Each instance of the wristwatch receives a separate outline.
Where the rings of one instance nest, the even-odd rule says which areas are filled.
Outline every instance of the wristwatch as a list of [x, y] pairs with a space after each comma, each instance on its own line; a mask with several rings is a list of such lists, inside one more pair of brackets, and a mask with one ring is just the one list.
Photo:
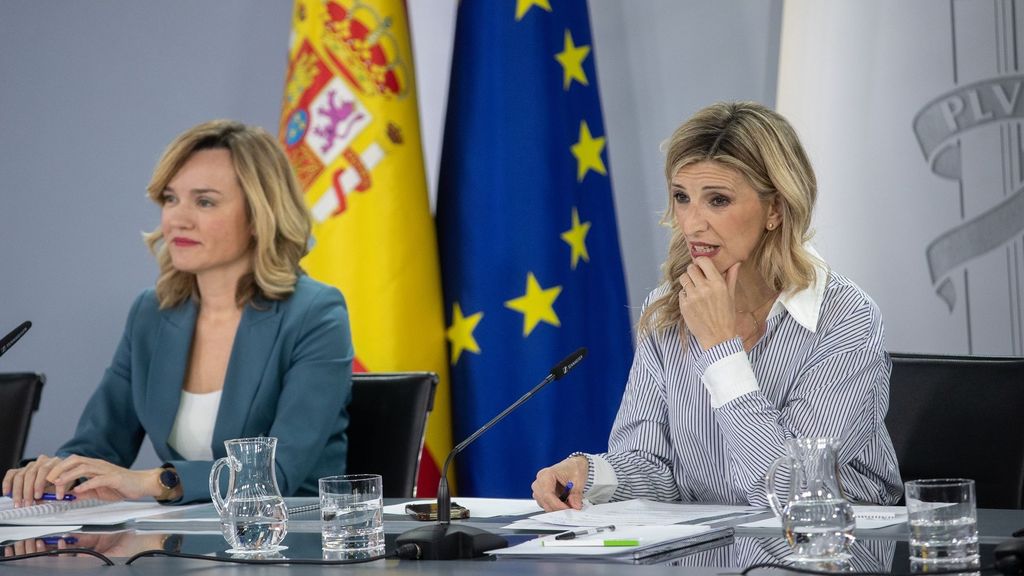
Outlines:
[[175, 489], [180, 485], [180, 477], [176, 470], [172, 467], [165, 467], [158, 476], [158, 481], [163, 491], [157, 498], [158, 501], [164, 501], [171, 500], [174, 494]]
[[165, 536], [162, 542], [162, 549], [166, 552], [180, 553], [182, 545], [183, 537], [181, 534], [173, 533], [175, 534], [169, 534]]

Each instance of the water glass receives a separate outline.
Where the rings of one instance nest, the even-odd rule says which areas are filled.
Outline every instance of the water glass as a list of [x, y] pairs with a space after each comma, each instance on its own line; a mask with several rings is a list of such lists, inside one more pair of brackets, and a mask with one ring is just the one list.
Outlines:
[[322, 546], [325, 551], [340, 552], [352, 559], [384, 554], [384, 549], [382, 480], [380, 475], [370, 474], [353, 474], [327, 477], [319, 479], [319, 490], [321, 517]]
[[908, 520], [910, 531], [910, 558], [912, 563], [956, 567], [967, 567], [976, 566], [979, 560], [979, 552], [976, 511], [975, 481], [968, 479], [928, 479], [908, 481], [905, 485]]

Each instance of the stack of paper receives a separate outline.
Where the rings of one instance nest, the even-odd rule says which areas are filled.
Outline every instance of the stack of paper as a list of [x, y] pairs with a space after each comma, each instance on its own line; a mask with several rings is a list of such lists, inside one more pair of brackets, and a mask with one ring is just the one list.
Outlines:
[[54, 534], [62, 534], [81, 529], [81, 525], [60, 525], [56, 526], [36, 527], [0, 527], [0, 544], [8, 542], [13, 542], [25, 539], [38, 538]]
[[[144, 517], [166, 513], [170, 508], [153, 501], [133, 501], [105, 502], [97, 500], [84, 500], [51, 502], [15, 509], [7, 498], [0, 498], [0, 525], [41, 526], [92, 525], [116, 525]], [[186, 507], [178, 507], [179, 510]]]
[[630, 500], [586, 506], [581, 510], [572, 509], [541, 514], [507, 525], [507, 529], [536, 530], [559, 530], [569, 526], [581, 527], [611, 525], [622, 526], [664, 526], [683, 523], [715, 522], [728, 518], [763, 513], [763, 509], [746, 506], [668, 503], [645, 500]]
[[[907, 519], [906, 507], [897, 506], [853, 505], [856, 522], [856, 529], [875, 529], [905, 523]], [[777, 516], [744, 524], [740, 526], [751, 528], [782, 528], [781, 521]]]
[[710, 528], [706, 526], [670, 525], [666, 526], [630, 526], [568, 540], [556, 540], [554, 535], [537, 538], [512, 547], [490, 551], [486, 553], [498, 557], [549, 559], [592, 560], [643, 563], [647, 559], [664, 556], [668, 553], [704, 549], [709, 545], [717, 546], [730, 543], [733, 532], [732, 528]]

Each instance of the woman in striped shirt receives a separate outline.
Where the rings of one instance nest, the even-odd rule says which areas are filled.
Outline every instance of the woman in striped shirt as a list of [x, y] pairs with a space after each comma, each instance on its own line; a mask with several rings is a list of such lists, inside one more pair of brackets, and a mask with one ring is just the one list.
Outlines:
[[[755, 103], [719, 103], [703, 109], [677, 129], [665, 146], [669, 204], [664, 220], [673, 230], [663, 284], [649, 295], [640, 319], [634, 361], [606, 454], [577, 454], [538, 472], [532, 496], [546, 511], [581, 507], [584, 495], [592, 502], [644, 498], [667, 501], [736, 503], [767, 506], [764, 475], [773, 461], [784, 454], [784, 440], [797, 437], [823, 436], [840, 438], [840, 481], [852, 501], [894, 504], [903, 492], [894, 451], [884, 424], [890, 367], [879, 310], [869, 296], [848, 279], [834, 271], [807, 245], [817, 185], [811, 165], [790, 124], [778, 114]], [[571, 480], [572, 487], [567, 499], [559, 497]]]

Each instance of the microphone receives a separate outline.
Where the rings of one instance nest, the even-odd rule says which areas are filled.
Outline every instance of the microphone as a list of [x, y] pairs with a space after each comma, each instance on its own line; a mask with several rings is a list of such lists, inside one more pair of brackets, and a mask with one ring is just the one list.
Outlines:
[[30, 329], [32, 325], [30, 321], [25, 321], [20, 325], [1, 339], [0, 340], [0, 357], [10, 348]]
[[441, 560], [481, 557], [484, 551], [505, 547], [509, 544], [504, 538], [481, 529], [462, 525], [451, 525], [450, 506], [451, 501], [447, 477], [448, 468], [454, 457], [480, 436], [532, 397], [541, 389], [551, 382], [562, 378], [580, 362], [587, 353], [586, 347], [581, 347], [554, 366], [542, 381], [452, 449], [446, 459], [442, 470], [437, 492], [437, 503], [438, 517], [437, 524], [414, 529], [401, 534], [396, 541], [396, 546], [405, 550], [415, 550], [416, 554], [412, 559]]

